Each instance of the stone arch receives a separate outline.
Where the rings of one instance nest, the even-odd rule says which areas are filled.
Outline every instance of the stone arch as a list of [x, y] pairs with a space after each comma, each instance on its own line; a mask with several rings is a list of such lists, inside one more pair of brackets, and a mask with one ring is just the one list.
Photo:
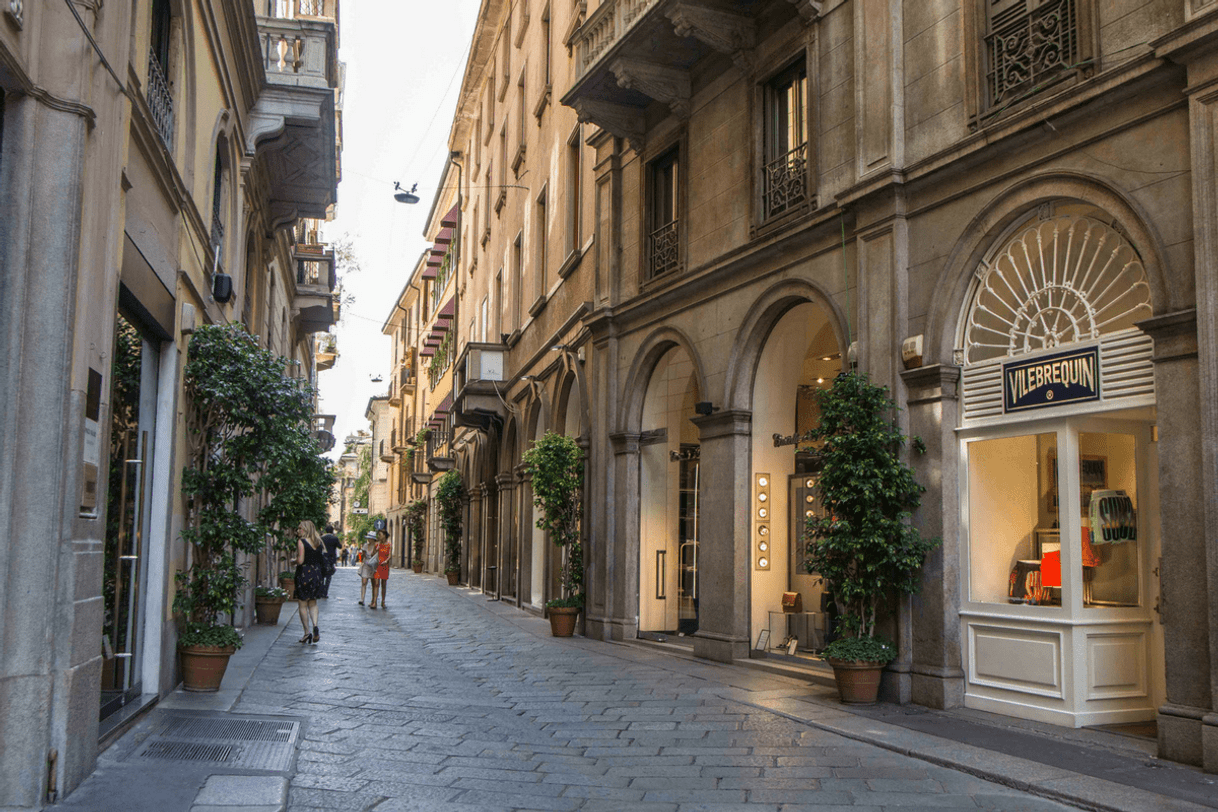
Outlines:
[[[553, 402], [551, 425], [556, 428], [560, 427], [563, 433], [576, 438], [587, 436], [591, 428], [587, 380], [583, 365], [573, 353], [564, 353], [562, 361], [563, 372], [560, 376]], [[574, 432], [566, 423], [566, 415], [570, 399], [573, 395], [578, 398], [579, 412], [579, 424]]]
[[1139, 252], [1151, 292], [1152, 308], [1161, 313], [1169, 301], [1162, 263], [1163, 244], [1150, 219], [1128, 195], [1103, 180], [1082, 173], [1057, 172], [1023, 180], [1002, 191], [965, 227], [943, 267], [935, 287], [940, 293], [928, 315], [924, 346], [925, 364], [952, 364], [961, 314], [973, 291], [976, 269], [988, 253], [1024, 218], [1039, 205], [1056, 201], [1073, 201], [1093, 206], [1109, 214]]
[[702, 361], [693, 343], [686, 334], [674, 327], [664, 326], [654, 331], [643, 341], [627, 376], [623, 397], [620, 421], [622, 431], [631, 432], [640, 431], [647, 388], [652, 374], [660, 360], [667, 352], [675, 347], [681, 347], [686, 351], [693, 365], [695, 378], [701, 397], [707, 397], [709, 391]]
[[737, 334], [727, 368], [724, 390], [724, 405], [728, 410], [751, 409], [756, 371], [768, 337], [783, 315], [795, 306], [807, 302], [819, 305], [828, 313], [844, 359], [846, 350], [844, 326], [846, 318], [829, 295], [812, 282], [804, 279], [787, 279], [776, 284], [759, 296], [746, 315]]

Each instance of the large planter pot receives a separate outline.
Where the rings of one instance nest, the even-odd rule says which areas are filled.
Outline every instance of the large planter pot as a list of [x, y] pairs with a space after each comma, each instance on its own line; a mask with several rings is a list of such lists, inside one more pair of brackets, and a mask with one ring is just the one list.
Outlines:
[[412, 571], [416, 574], [421, 574], [423, 570], [423, 563], [412, 563]]
[[279, 586], [287, 592], [287, 599], [294, 599], [294, 577], [279, 577]]
[[266, 597], [256, 597], [255, 602], [256, 617], [259, 624], [264, 624], [273, 625], [277, 624], [283, 603], [287, 599], [283, 598]]
[[877, 699], [884, 664], [877, 662], [840, 660], [829, 658], [828, 661], [834, 670], [834, 674], [842, 702], [846, 704], [874, 704]]
[[460, 573], [458, 572], [445, 572], [449, 586], [454, 586], [458, 585]]
[[183, 674], [183, 686], [185, 690], [195, 692], [215, 692], [219, 689], [230, 658], [236, 648], [232, 646], [179, 646], [178, 650]]
[[571, 637], [574, 632], [580, 610], [580, 607], [551, 607], [547, 609], [552, 631], [552, 636], [559, 637]]

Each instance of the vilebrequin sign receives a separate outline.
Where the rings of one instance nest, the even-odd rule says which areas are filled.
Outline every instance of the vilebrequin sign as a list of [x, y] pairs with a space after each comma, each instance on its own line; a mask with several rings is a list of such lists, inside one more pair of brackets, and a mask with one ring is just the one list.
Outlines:
[[1036, 358], [1003, 363], [1003, 376], [1004, 412], [1008, 413], [1099, 400], [1101, 395], [1101, 388], [1098, 346], [1041, 356]]

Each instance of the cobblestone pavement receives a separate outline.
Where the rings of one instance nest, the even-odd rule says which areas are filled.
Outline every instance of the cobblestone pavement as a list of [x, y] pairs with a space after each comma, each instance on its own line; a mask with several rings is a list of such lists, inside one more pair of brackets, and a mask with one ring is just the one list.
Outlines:
[[390, 578], [388, 610], [357, 606], [358, 582], [353, 569], [339, 569], [321, 615], [321, 642], [313, 646], [298, 645], [299, 623], [295, 616], [256, 670], [234, 712], [298, 715], [308, 720], [287, 807], [291, 810], [651, 810], [855, 810], [984, 809], [1014, 812], [1067, 809], [1059, 804], [814, 728], [737, 701], [742, 695], [788, 695], [799, 685], [794, 680], [660, 654], [635, 646], [548, 637], [548, 624], [510, 607], [450, 588], [437, 578], [395, 571]]

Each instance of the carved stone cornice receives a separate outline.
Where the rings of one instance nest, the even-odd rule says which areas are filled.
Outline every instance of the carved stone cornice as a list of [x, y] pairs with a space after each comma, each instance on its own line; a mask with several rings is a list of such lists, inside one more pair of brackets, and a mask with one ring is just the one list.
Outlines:
[[669, 106], [673, 113], [683, 119], [689, 116], [691, 90], [689, 74], [684, 70], [656, 63], [622, 57], [615, 60], [609, 67], [621, 88], [636, 90]]
[[729, 55], [741, 70], [748, 74], [752, 73], [754, 63], [752, 52], [755, 42], [755, 25], [752, 16], [714, 8], [710, 8], [688, 0], [679, 0], [676, 4], [666, 12], [666, 16], [671, 20], [678, 36], [695, 38], [716, 51]]
[[643, 111], [635, 107], [580, 97], [572, 102], [581, 123], [591, 123], [616, 136], [625, 139], [636, 152], [641, 152], [644, 144], [645, 124]]
[[797, 12], [805, 24], [813, 22], [820, 17], [824, 3], [820, 0], [787, 0], [796, 7]]

